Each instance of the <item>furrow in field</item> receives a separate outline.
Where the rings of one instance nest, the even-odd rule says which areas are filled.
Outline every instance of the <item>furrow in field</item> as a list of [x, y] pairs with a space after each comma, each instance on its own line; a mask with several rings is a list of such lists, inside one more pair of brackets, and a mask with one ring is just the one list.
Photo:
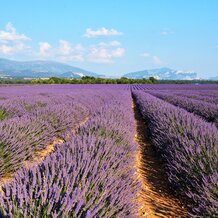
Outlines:
[[141, 181], [142, 185], [142, 189], [138, 196], [139, 213], [139, 217], [146, 217], [150, 218], [155, 217], [187, 217], [187, 210], [178, 198], [172, 194], [167, 178], [163, 164], [153, 148], [149, 140], [148, 131], [140, 113], [134, 104], [134, 108], [136, 123], [136, 130], [135, 141], [138, 146], [138, 151], [136, 157], [137, 176]]
[[[27, 160], [23, 162], [23, 167], [27, 168], [28, 169], [35, 166], [41, 164], [44, 159], [54, 151], [55, 145], [60, 145], [64, 143], [64, 141], [62, 138], [58, 137], [51, 142], [51, 143], [46, 146], [46, 148], [36, 152], [33, 156], [31, 160]], [[1, 187], [2, 185], [10, 182], [13, 178], [13, 176], [16, 172], [12, 174], [4, 177], [0, 178], [0, 190], [1, 192]], [[84, 125], [88, 121], [90, 117], [86, 117], [83, 121], [79, 123], [76, 127], [71, 130], [72, 133], [75, 133], [78, 128]], [[70, 133], [66, 135], [66, 137], [67, 139], [70, 135]]]

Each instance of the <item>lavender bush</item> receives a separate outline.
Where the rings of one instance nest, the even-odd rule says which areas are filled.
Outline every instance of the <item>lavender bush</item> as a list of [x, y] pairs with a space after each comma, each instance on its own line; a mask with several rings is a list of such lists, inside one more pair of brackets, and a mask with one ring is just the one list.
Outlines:
[[89, 116], [95, 112], [95, 110], [106, 102], [110, 102], [115, 96], [115, 92], [107, 91], [103, 93], [97, 90], [85, 90], [81, 91], [56, 89], [56, 90], [50, 89], [47, 85], [47, 88], [43, 94], [41, 89], [36, 89], [36, 87], [28, 87], [29, 94], [27, 96], [26, 91], [27, 87], [18, 89], [19, 92], [13, 92], [13, 87], [10, 91], [7, 87], [8, 93], [1, 104], [10, 115], [5, 119], [0, 122], [0, 177], [7, 176], [19, 169], [22, 166], [23, 162], [32, 158], [36, 151], [39, 151], [43, 149], [56, 138], [61, 136], [64, 132], [68, 132], [75, 128]]
[[218, 127], [218, 104], [215, 104], [207, 102], [200, 100], [189, 98], [182, 96], [178, 96], [174, 94], [169, 93], [165, 93], [156, 91], [151, 91], [153, 92], [148, 92], [151, 94], [168, 102], [176, 106], [178, 106], [185, 109], [190, 112], [200, 116], [204, 118], [206, 121], [210, 122], [214, 122], [217, 127]]
[[133, 114], [131, 108], [131, 98], [130, 93], [123, 93], [118, 95], [114, 101], [102, 107], [84, 126], [79, 128], [63, 145], [58, 145], [53, 153], [42, 162], [39, 166], [28, 169], [22, 169], [18, 171], [13, 182], [3, 186], [0, 198], [0, 210], [2, 216], [15, 217], [136, 217], [134, 209], [135, 205], [134, 200], [139, 184], [135, 180], [133, 167], [136, 146], [133, 142], [134, 128]]
[[218, 217], [218, 197], [217, 193], [218, 175], [218, 131], [214, 124], [210, 124], [188, 112], [141, 91], [134, 91], [133, 95], [140, 110], [144, 118], [147, 122], [150, 131], [152, 142], [163, 158], [166, 162], [167, 172], [169, 180], [176, 191], [191, 199], [192, 203], [189, 206], [191, 216]]
[[[217, 118], [218, 85], [89, 85], [80, 85], [0, 86], [0, 179], [14, 173], [14, 178], [9, 181], [1, 181], [0, 196], [0, 217], [126, 217], [137, 217], [136, 197], [141, 185], [136, 181], [135, 168], [135, 154], [136, 146], [133, 141], [135, 132], [133, 112], [131, 108], [132, 101], [131, 90], [141, 112], [149, 127], [152, 143], [165, 161], [168, 177], [175, 191], [189, 199], [189, 217], [217, 217], [218, 205], [217, 185], [218, 181], [218, 130], [214, 124]], [[37, 165], [27, 168], [23, 167], [23, 162], [31, 160], [35, 154], [41, 151], [57, 137], [63, 139], [64, 143], [55, 145], [53, 152]], [[168, 103], [159, 98], [166, 100], [173, 98], [175, 102]], [[158, 99], [151, 95], [157, 95]], [[178, 107], [171, 105], [175, 103]], [[83, 126], [78, 127], [81, 122]], [[88, 120], [84, 125], [84, 120]]]

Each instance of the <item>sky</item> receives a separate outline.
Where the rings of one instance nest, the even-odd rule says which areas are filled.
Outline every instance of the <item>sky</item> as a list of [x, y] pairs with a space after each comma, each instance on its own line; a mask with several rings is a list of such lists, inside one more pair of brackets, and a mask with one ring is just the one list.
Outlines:
[[97, 0], [63, 0], [59, 1], [51, 0], [39, 0], [35, 1], [25, 0], [0, 0], [0, 58], [7, 58], [15, 60], [50, 60], [63, 62], [78, 67], [101, 74], [113, 76], [119, 76], [125, 73], [147, 69], [166, 67], [178, 70], [187, 71], [194, 71], [198, 73], [199, 77], [204, 78], [218, 76], [218, 0], [212, 0]]

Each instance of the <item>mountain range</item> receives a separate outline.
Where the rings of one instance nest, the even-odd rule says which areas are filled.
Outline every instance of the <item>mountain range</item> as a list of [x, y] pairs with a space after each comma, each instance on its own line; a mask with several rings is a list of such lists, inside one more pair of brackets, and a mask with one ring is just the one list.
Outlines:
[[29, 78], [45, 78], [54, 76], [55, 77], [79, 78], [83, 76], [92, 76], [97, 77], [101, 76], [93, 72], [87, 71], [83, 69], [72, 66], [62, 63], [51, 61], [27, 61], [23, 62], [19, 61], [15, 61], [6, 59], [0, 59], [0, 78], [14, 77]]
[[175, 70], [173, 70], [169, 68], [157, 68], [159, 69], [154, 69], [148, 70], [138, 71], [130, 73], [125, 74], [124, 77], [130, 78], [133, 79], [141, 79], [146, 78], [153, 77], [157, 79], [168, 80], [190, 80], [199, 79], [197, 73], [193, 72], [187, 72]]
[[216, 77], [211, 77], [210, 80], [214, 80], [218, 81], [218, 76], [214, 76]]
[[[52, 61], [17, 61], [0, 58], [0, 78], [41, 78], [58, 77], [71, 78], [80, 78], [84, 76], [102, 77], [106, 78], [107, 76], [102, 75], [66, 64], [58, 62]], [[133, 79], [141, 79], [146, 78], [153, 77], [157, 79], [168, 80], [190, 80], [199, 79], [197, 73], [193, 72], [187, 72], [175, 70], [168, 68], [159, 68], [157, 69], [145, 70], [128, 73], [122, 76]], [[209, 79], [217, 80], [217, 76]]]

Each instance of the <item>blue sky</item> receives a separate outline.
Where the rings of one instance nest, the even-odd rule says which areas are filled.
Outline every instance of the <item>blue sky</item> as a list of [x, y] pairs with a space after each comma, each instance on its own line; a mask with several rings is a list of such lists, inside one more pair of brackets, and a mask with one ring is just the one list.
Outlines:
[[35, 60], [39, 59], [60, 61], [89, 70], [99, 73], [116, 76], [129, 72], [146, 69], [164, 67], [168, 67], [179, 70], [188, 71], [196, 71], [201, 78], [207, 77], [218, 76], [218, 0], [136, 0], [132, 1], [122, 0], [82, 0], [78, 1], [70, 0], [53, 1], [49, 0], [39, 0], [35, 1], [23, 0], [16, 1], [8, 0], [1, 0], [0, 15], [0, 57], [18, 60]]

